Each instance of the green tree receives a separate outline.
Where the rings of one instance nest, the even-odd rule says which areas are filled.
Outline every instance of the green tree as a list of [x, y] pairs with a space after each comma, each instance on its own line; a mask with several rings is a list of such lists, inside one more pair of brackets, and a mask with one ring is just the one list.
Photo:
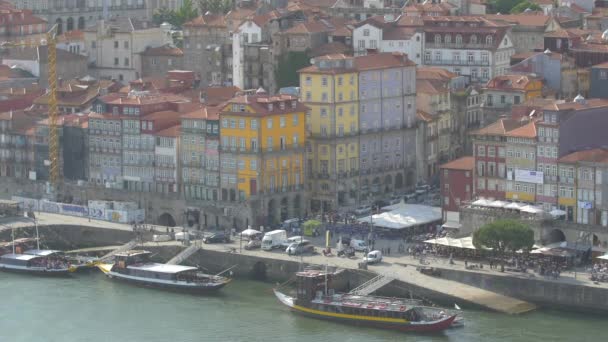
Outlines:
[[198, 10], [193, 4], [192, 0], [184, 0], [182, 6], [176, 11], [165, 8], [160, 8], [155, 10], [153, 14], [153, 21], [158, 24], [163, 24], [161, 23], [167, 22], [174, 26], [181, 28], [183, 24], [197, 17], [198, 15]]
[[510, 13], [511, 9], [518, 5], [520, 2], [524, 2], [528, 0], [490, 0], [488, 3], [488, 13], [501, 13], [503, 14]]
[[308, 56], [308, 52], [297, 52], [291, 51], [280, 56], [278, 66], [275, 70], [275, 78], [279, 88], [293, 86], [299, 86], [299, 76], [297, 72], [300, 69], [310, 65], [310, 57]]
[[518, 221], [512, 220], [498, 220], [485, 225], [475, 232], [473, 236], [473, 243], [478, 250], [483, 246], [488, 247], [502, 254], [506, 251], [510, 251], [514, 253], [519, 250], [530, 250], [534, 243], [534, 233], [528, 226]]
[[542, 11], [542, 8], [538, 5], [534, 3], [532, 3], [528, 1], [523, 1], [511, 9], [510, 13], [512, 14], [516, 14], [524, 12], [528, 8], [534, 11]]

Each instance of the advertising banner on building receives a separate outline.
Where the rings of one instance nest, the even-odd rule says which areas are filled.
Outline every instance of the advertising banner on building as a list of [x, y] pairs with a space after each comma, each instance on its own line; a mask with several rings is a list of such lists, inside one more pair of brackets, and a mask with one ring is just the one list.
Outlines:
[[60, 203], [53, 202], [45, 200], [40, 201], [41, 207], [41, 211], [52, 213], [57, 213], [57, 214], [61, 212], [61, 207]]
[[105, 220], [106, 218], [105, 210], [106, 209], [89, 207], [89, 214], [92, 219]]
[[515, 181], [522, 182], [538, 184], [543, 184], [544, 177], [543, 172], [539, 171], [529, 170], [521, 170], [518, 169], [514, 170], [515, 177]]

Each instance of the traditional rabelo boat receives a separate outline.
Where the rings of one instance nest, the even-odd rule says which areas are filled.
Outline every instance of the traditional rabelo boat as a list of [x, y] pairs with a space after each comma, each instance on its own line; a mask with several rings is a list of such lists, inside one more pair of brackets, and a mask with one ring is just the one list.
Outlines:
[[151, 252], [140, 250], [133, 250], [122, 253], [115, 254], [115, 262], [112, 264], [99, 264], [98, 266], [109, 278], [139, 285], [177, 291], [201, 293], [218, 290], [230, 282], [229, 278], [224, 277], [217, 275], [211, 275], [199, 272], [198, 268], [187, 266], [166, 264], [149, 262]]
[[443, 309], [424, 306], [421, 301], [415, 300], [369, 296], [363, 296], [351, 294], [335, 294], [329, 284], [333, 275], [325, 271], [313, 270], [307, 270], [296, 273], [297, 293], [296, 297], [291, 297], [274, 288], [274, 293], [279, 300], [294, 311], [310, 317], [347, 323], [406, 331], [427, 332], [438, 332], [450, 328], [455, 320], [457, 315], [446, 314]]
[[72, 271], [68, 262], [61, 251], [33, 249], [25, 251], [23, 254], [11, 253], [0, 256], [0, 270], [4, 271], [24, 273], [47, 276], [67, 276]]

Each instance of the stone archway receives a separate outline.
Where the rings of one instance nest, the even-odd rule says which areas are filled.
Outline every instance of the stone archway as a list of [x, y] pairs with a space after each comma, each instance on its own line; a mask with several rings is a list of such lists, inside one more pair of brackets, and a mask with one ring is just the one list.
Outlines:
[[396, 189], [401, 189], [403, 186], [403, 177], [402, 173], [397, 173], [395, 176], [395, 181], [394, 185]]
[[285, 220], [289, 219], [289, 210], [288, 212], [289, 206], [289, 202], [287, 197], [283, 197], [281, 200], [280, 205], [280, 218], [281, 222], [285, 221]]
[[252, 266], [251, 273], [250, 273], [252, 278], [256, 280], [265, 280], [266, 278], [266, 271], [267, 267], [266, 266], [263, 262], [259, 261]]
[[82, 30], [85, 29], [85, 18], [81, 16], [81, 17], [78, 18], [78, 22], [77, 26], [78, 30]]
[[276, 219], [276, 213], [275, 215], [277, 208], [276, 200], [274, 199], [272, 199], [268, 201], [267, 210], [267, 218], [268, 224], [272, 224], [275, 223]]
[[59, 35], [63, 34], [63, 22], [62, 18], [57, 18], [55, 24], [56, 22], [57, 28], [57, 35]]
[[409, 189], [409, 187], [413, 187], [415, 184], [415, 178], [414, 173], [412, 170], [408, 170], [406, 176], [406, 185]]
[[563, 231], [559, 229], [552, 229], [550, 232], [545, 235], [543, 239], [546, 245], [547, 244], [551, 244], [566, 241], [566, 237]]
[[66, 31], [68, 32], [74, 30], [74, 19], [72, 17], [68, 17], [68, 18], [66, 22]]
[[302, 197], [298, 194], [294, 196], [293, 203], [293, 212], [296, 217], [302, 217], [301, 198]]
[[174, 227], [176, 226], [176, 222], [172, 215], [168, 213], [164, 213], [159, 216], [158, 220], [157, 220], [159, 225], [164, 226], [170, 227]]
[[389, 174], [385, 176], [384, 183], [384, 188], [386, 193], [390, 192], [393, 187], [393, 180], [392, 175]]

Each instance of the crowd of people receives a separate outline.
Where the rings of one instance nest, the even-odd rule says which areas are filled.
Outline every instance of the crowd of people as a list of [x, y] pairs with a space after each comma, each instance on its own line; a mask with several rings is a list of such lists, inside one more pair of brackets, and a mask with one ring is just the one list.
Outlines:
[[590, 272], [590, 278], [592, 281], [601, 282], [608, 282], [608, 264], [606, 263], [595, 263], [591, 269]]

